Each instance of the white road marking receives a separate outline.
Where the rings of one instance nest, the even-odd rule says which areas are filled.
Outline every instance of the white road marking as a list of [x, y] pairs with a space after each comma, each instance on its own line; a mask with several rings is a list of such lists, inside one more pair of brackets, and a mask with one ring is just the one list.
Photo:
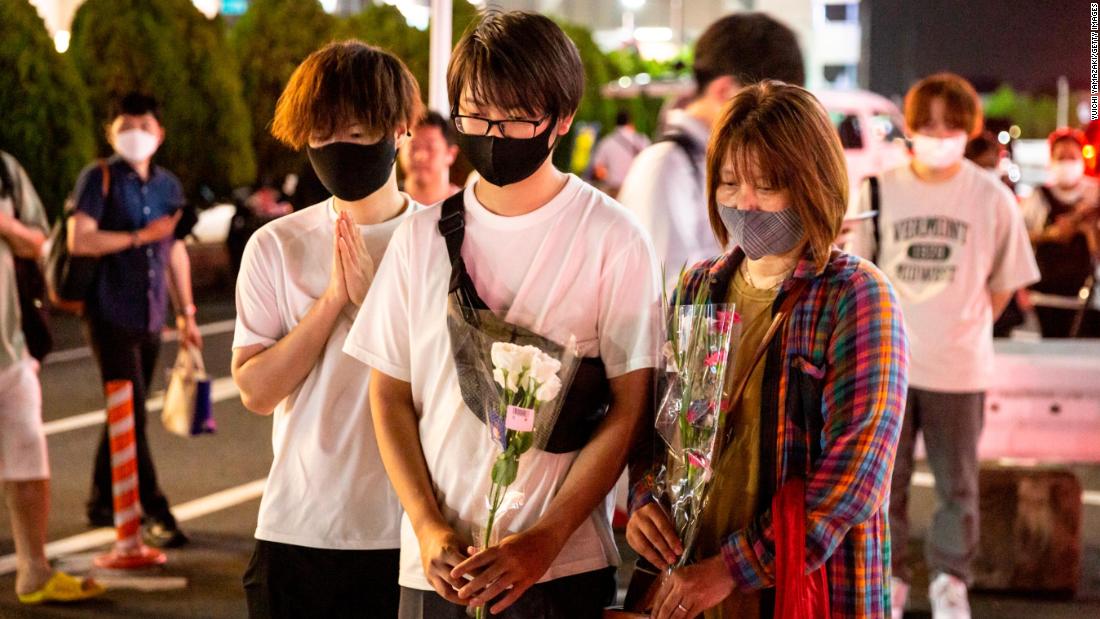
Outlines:
[[189, 583], [187, 577], [165, 576], [150, 576], [116, 575], [112, 573], [107, 573], [97, 568], [91, 575], [95, 581], [109, 590], [118, 590], [125, 589], [146, 592], [167, 591], [185, 589]]
[[177, 576], [165, 576], [165, 567], [159, 566], [144, 569], [126, 570], [116, 570], [94, 567], [94, 558], [103, 553], [101, 550], [70, 555], [60, 558], [54, 562], [55, 569], [71, 574], [90, 575], [100, 584], [112, 590], [126, 589], [147, 592], [186, 589], [188, 582], [188, 578]]
[[[45, 434], [48, 436], [92, 426], [101, 425], [106, 421], [106, 409], [101, 409], [48, 422], [43, 425]], [[222, 377], [211, 381], [211, 395], [212, 403], [217, 403], [234, 398], [239, 396], [239, 392], [231, 377]], [[156, 413], [163, 409], [164, 401], [163, 394], [147, 399], [146, 408], [148, 414]]]
[[[259, 479], [178, 505], [171, 510], [178, 522], [185, 522], [250, 501], [261, 496], [266, 479]], [[51, 559], [83, 552], [112, 543], [116, 537], [114, 528], [99, 528], [93, 530], [49, 543], [45, 547], [46, 556]], [[0, 576], [15, 572], [16, 560], [14, 553], [0, 557]]]
[[[91, 347], [85, 346], [52, 352], [46, 358], [45, 365], [50, 365], [78, 360], [91, 357]], [[199, 326], [200, 333], [204, 336], [214, 335], [232, 332], [236, 323], [232, 319], [207, 323]], [[162, 337], [162, 342], [172, 342], [178, 340], [178, 332], [174, 329], [166, 330]]]

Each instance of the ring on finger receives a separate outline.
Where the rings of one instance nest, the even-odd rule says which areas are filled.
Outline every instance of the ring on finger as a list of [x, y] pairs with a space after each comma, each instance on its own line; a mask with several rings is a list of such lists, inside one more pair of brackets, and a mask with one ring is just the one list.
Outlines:
[[682, 605], [682, 603], [677, 603], [677, 608], [680, 612], [684, 612], [684, 613], [688, 612], [688, 608]]

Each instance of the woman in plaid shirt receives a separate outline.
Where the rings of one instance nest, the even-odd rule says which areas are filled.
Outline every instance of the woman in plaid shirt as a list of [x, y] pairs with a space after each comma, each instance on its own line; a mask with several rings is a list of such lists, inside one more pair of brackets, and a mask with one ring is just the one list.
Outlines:
[[[847, 205], [848, 185], [842, 148], [824, 109], [807, 90], [777, 82], [763, 82], [743, 91], [730, 102], [708, 148], [707, 187], [709, 220], [718, 242], [732, 251], [692, 267], [685, 275], [686, 299], [705, 285], [712, 302], [734, 302], [741, 320], [741, 337], [730, 352], [734, 378], [751, 371], [741, 404], [724, 411], [724, 424], [734, 424], [732, 439], [715, 464], [715, 475], [692, 564], [672, 572], [656, 594], [654, 618], [773, 617], [776, 592], [776, 534], [771, 501], [788, 480], [805, 480], [805, 572], [819, 572], [828, 582], [828, 617], [886, 617], [889, 611], [890, 553], [887, 514], [890, 481], [907, 387], [907, 340], [892, 287], [874, 265], [833, 247]], [[653, 455], [648, 447], [633, 455], [632, 473], [642, 473], [633, 488], [627, 540], [645, 559], [664, 569], [684, 550], [662, 507], [653, 498]], [[791, 293], [799, 295], [785, 327], [771, 341], [760, 364], [750, 362], [778, 308]]]

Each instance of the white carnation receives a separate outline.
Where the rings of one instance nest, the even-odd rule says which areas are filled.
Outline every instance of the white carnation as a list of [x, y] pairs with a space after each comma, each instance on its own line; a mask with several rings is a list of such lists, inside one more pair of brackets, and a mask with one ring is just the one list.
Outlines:
[[529, 373], [531, 380], [540, 385], [545, 383], [557, 375], [561, 368], [560, 361], [546, 354], [541, 351], [537, 351], [537, 354], [533, 355], [531, 362]]
[[505, 371], [510, 374], [516, 371], [516, 362], [520, 347], [514, 344], [505, 342], [494, 342], [491, 347], [491, 359], [494, 367]]
[[542, 402], [547, 402], [552, 400], [557, 397], [562, 387], [561, 381], [556, 375], [550, 377], [550, 379], [540, 385], [537, 390], [535, 396], [537, 401]]

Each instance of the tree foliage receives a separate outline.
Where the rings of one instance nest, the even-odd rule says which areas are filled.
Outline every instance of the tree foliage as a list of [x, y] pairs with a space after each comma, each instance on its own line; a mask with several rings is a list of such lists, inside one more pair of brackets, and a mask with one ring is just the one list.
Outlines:
[[346, 19], [338, 29], [342, 36], [356, 38], [392, 53], [406, 64], [421, 88], [422, 97], [426, 100], [428, 84], [430, 39], [428, 31], [421, 31], [409, 26], [405, 18], [398, 9], [391, 5], [370, 5], [357, 14]]
[[1015, 91], [1010, 85], [1004, 84], [985, 98], [984, 112], [987, 117], [1008, 120], [1020, 127], [1022, 137], [1029, 139], [1043, 139], [1056, 128], [1057, 118], [1057, 100], [1049, 95], [1034, 95]]
[[0, 122], [0, 148], [15, 156], [27, 171], [50, 214], [58, 213], [65, 197], [72, 187], [78, 172], [94, 154], [93, 127], [83, 84], [69, 58], [56, 52], [43, 22], [33, 7], [25, 0], [0, 0], [0, 102], [4, 122]]
[[[203, 186], [222, 196], [236, 186], [251, 182], [255, 175], [255, 162], [251, 145], [249, 115], [243, 101], [239, 70], [225, 40], [225, 25], [221, 19], [207, 20], [189, 0], [87, 0], [75, 14], [70, 52], [89, 92], [89, 99], [100, 127], [107, 118], [112, 100], [128, 92], [139, 91], [153, 95], [161, 102], [166, 138], [156, 160], [179, 176], [189, 196], [195, 197]], [[106, 152], [105, 141], [100, 130], [99, 146]]]
[[584, 92], [576, 116], [576, 120], [597, 123], [606, 128], [614, 125], [615, 105], [601, 94], [601, 89], [610, 79], [609, 61], [594, 41], [591, 30], [583, 26], [559, 20], [559, 25], [577, 47], [584, 70], [585, 83]]
[[304, 155], [295, 152], [275, 140], [269, 133], [276, 103], [295, 68], [311, 53], [336, 37], [337, 20], [324, 11], [317, 0], [252, 0], [247, 10], [235, 24], [229, 38], [240, 67], [246, 102], [252, 121], [252, 140], [260, 174], [263, 178], [276, 179], [288, 173], [296, 173], [304, 163]]

